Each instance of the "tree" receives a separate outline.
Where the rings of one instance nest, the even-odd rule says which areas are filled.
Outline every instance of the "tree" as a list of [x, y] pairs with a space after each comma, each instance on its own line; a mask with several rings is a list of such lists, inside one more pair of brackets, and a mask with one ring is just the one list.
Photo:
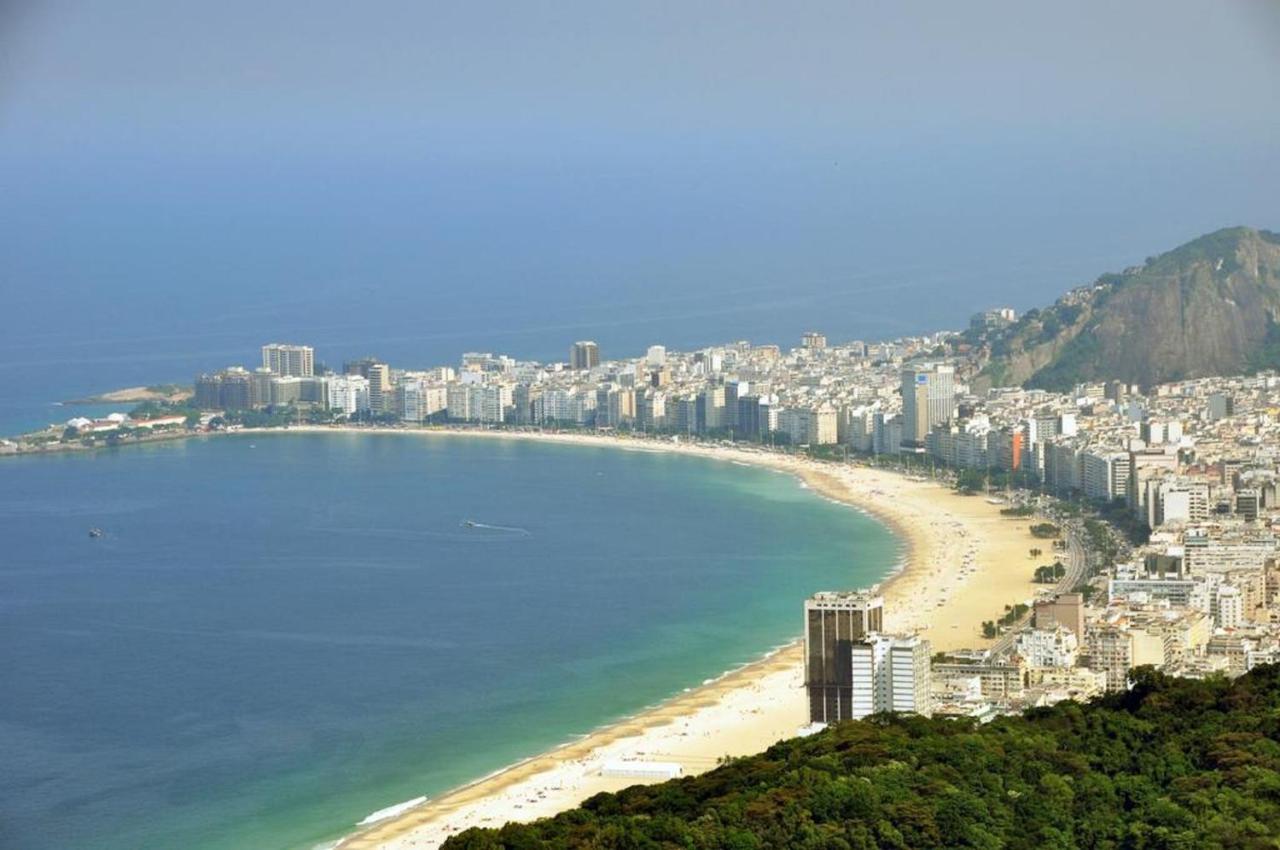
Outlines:
[[778, 848], [782, 850], [972, 848], [1275, 848], [1280, 829], [1280, 756], [1275, 718], [1280, 715], [1280, 666], [1261, 666], [1235, 681], [1174, 679], [1144, 667], [1132, 672], [1133, 689], [1082, 705], [1069, 701], [981, 724], [971, 720], [887, 715], [836, 724], [816, 735], [779, 742], [761, 755], [734, 759], [705, 774], [593, 796], [579, 808], [527, 824], [509, 824], [499, 829], [469, 829], [445, 841], [446, 850], [512, 850], [516, 848]]
[[977, 470], [965, 469], [958, 472], [956, 482], [955, 489], [960, 492], [966, 494], [970, 494], [985, 490], [987, 486], [987, 480], [985, 475]]
[[1038, 583], [1052, 583], [1065, 577], [1066, 573], [1066, 567], [1060, 562], [1055, 562], [1054, 564], [1037, 567], [1034, 573], [1034, 581]]
[[1058, 526], [1052, 523], [1043, 522], [1031, 525], [1030, 530], [1033, 536], [1044, 539], [1055, 538], [1059, 536], [1060, 530]]

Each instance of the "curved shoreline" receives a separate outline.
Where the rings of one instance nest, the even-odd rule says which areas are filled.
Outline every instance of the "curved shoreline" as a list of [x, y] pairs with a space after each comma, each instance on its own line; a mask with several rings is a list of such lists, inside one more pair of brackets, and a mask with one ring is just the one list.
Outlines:
[[[201, 434], [187, 432], [152, 435], [120, 446], [240, 434], [264, 438], [291, 433], [398, 435], [402, 437], [522, 440], [629, 451], [674, 453], [762, 468], [794, 476], [820, 496], [864, 512], [889, 528], [902, 543], [901, 555], [880, 584], [886, 599], [886, 631], [923, 633], [938, 650], [984, 646], [979, 623], [1002, 614], [1002, 606], [1029, 599], [1037, 588], [1029, 581], [1035, 565], [1027, 551], [1041, 543], [1029, 534], [1029, 518], [1008, 519], [984, 499], [960, 496], [934, 482], [873, 468], [783, 454], [751, 445], [706, 444], [612, 435], [451, 427], [381, 428], [342, 426], [293, 426]], [[349, 835], [322, 846], [342, 850], [420, 850], [438, 846], [449, 836], [472, 826], [497, 827], [510, 820], [526, 821], [554, 815], [599, 792], [617, 790], [642, 780], [600, 776], [607, 760], [632, 759], [680, 762], [688, 775], [714, 767], [719, 757], [757, 754], [779, 740], [792, 737], [808, 722], [802, 671], [802, 643], [799, 638], [715, 678], [553, 748], [517, 762], [416, 805], [398, 802], [383, 809], [389, 816], [363, 826], [352, 823]]]
[[[583, 793], [577, 801], [555, 805], [553, 810], [538, 813], [533, 817], [519, 817], [517, 812], [497, 820], [482, 815], [461, 827], [449, 826], [450, 815], [463, 813], [468, 806], [488, 800], [523, 783], [568, 765], [584, 764], [601, 751], [650, 731], [670, 726], [691, 715], [716, 707], [725, 696], [757, 683], [767, 676], [785, 674], [801, 662], [802, 642], [794, 641], [767, 653], [763, 657], [727, 671], [709, 682], [690, 688], [652, 707], [642, 709], [549, 750], [526, 758], [443, 793], [390, 818], [377, 821], [348, 835], [334, 845], [337, 850], [403, 846], [393, 842], [406, 838], [423, 826], [438, 826], [441, 833], [452, 834], [470, 826], [499, 826], [508, 820], [532, 820], [571, 807], [595, 792]], [[404, 847], [438, 847], [438, 842], [426, 838], [426, 843], [405, 843]], [[618, 788], [637, 783], [636, 778], [617, 783]]]
[[[1024, 521], [1010, 521], [984, 500], [960, 496], [932, 482], [918, 481], [888, 471], [796, 457], [760, 449], [589, 434], [448, 428], [379, 429], [296, 425], [287, 429], [249, 429], [239, 432], [265, 436], [286, 433], [346, 433], [533, 441], [622, 450], [676, 453], [754, 466], [793, 475], [820, 496], [860, 510], [888, 527], [903, 544], [902, 555], [880, 585], [886, 597], [886, 627], [894, 631], [922, 631], [940, 649], [985, 645], [978, 629], [981, 621], [999, 613], [1002, 605], [1026, 599], [1034, 592], [1029, 576], [1034, 565], [1016, 552], [1033, 543]], [[802, 674], [802, 640], [796, 639], [718, 677], [542, 753], [536, 754], [373, 823], [360, 827], [332, 845], [340, 850], [435, 848], [448, 836], [473, 826], [498, 826], [509, 820], [534, 820], [573, 807], [592, 794], [636, 784], [636, 778], [612, 779], [598, 775], [605, 760], [667, 757], [694, 773], [713, 767], [718, 757], [752, 754], [796, 733], [807, 723]]]

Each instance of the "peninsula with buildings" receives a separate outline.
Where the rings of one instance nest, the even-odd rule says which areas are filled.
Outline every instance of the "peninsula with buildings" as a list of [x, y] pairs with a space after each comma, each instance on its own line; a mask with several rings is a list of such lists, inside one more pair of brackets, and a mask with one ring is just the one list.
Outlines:
[[[255, 429], [304, 430], [354, 429], [382, 434], [455, 432], [660, 448], [770, 464], [906, 528], [911, 548], [905, 570], [880, 589], [835, 589], [795, 603], [803, 642], [761, 663], [754, 675], [717, 684], [712, 701], [747, 724], [768, 715], [773, 725], [754, 728], [751, 753], [783, 737], [885, 712], [964, 718], [979, 722], [1068, 700], [1084, 701], [1129, 690], [1142, 667], [1189, 679], [1237, 677], [1280, 658], [1280, 378], [1269, 359], [1280, 347], [1274, 322], [1240, 321], [1228, 346], [1208, 347], [1212, 363], [1169, 345], [1162, 322], [1140, 323], [1142, 298], [1168, 313], [1165, 282], [1192, 305], [1207, 297], [1196, 288], [1217, 286], [1219, 298], [1261, 305], [1280, 284], [1275, 235], [1246, 230], [1179, 249], [1135, 269], [1074, 292], [1044, 311], [989, 310], [975, 315], [965, 330], [880, 341], [830, 341], [820, 332], [805, 333], [795, 348], [737, 342], [681, 352], [654, 345], [638, 356], [608, 357], [594, 341], [575, 341], [563, 362], [538, 362], [490, 352], [464, 353], [458, 363], [416, 369], [370, 356], [325, 369], [307, 344], [268, 343], [254, 368], [234, 366], [196, 376], [190, 398], [153, 399], [104, 419], [74, 418], [60, 426], [3, 443], [0, 453], [22, 454]], [[432, 846], [467, 827], [499, 825], [518, 795], [532, 795], [519, 820], [552, 814], [598, 792], [708, 769], [707, 754], [655, 758], [685, 746], [657, 726], [642, 747], [606, 735], [490, 785], [408, 807], [346, 839], [344, 848]], [[1127, 312], [1126, 345], [1144, 349], [1139, 375], [1107, 375], [1117, 303]], [[675, 717], [710, 736], [735, 722], [701, 704]], [[1013, 541], [997, 555], [977, 549], [982, 521]], [[917, 493], [946, 487], [953, 502], [928, 501]], [[1172, 374], [1148, 355], [1163, 350], [1178, 364]], [[1230, 324], [1234, 304], [1215, 306], [1216, 321]], [[1015, 576], [1012, 585], [983, 584], [996, 576]]]

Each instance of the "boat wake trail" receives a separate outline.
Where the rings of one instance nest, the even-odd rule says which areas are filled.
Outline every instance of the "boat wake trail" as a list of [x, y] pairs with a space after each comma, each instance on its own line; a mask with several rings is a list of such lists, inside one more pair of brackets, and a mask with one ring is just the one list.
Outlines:
[[469, 520], [463, 522], [463, 526], [468, 528], [486, 530], [502, 532], [524, 536], [532, 534], [528, 529], [517, 527], [512, 527], [485, 523]]

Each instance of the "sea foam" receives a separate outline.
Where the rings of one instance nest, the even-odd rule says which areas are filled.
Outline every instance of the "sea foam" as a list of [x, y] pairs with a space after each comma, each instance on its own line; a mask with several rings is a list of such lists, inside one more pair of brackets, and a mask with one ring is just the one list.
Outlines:
[[358, 823], [359, 826], [364, 826], [396, 816], [427, 801], [427, 796], [420, 796], [373, 812]]

